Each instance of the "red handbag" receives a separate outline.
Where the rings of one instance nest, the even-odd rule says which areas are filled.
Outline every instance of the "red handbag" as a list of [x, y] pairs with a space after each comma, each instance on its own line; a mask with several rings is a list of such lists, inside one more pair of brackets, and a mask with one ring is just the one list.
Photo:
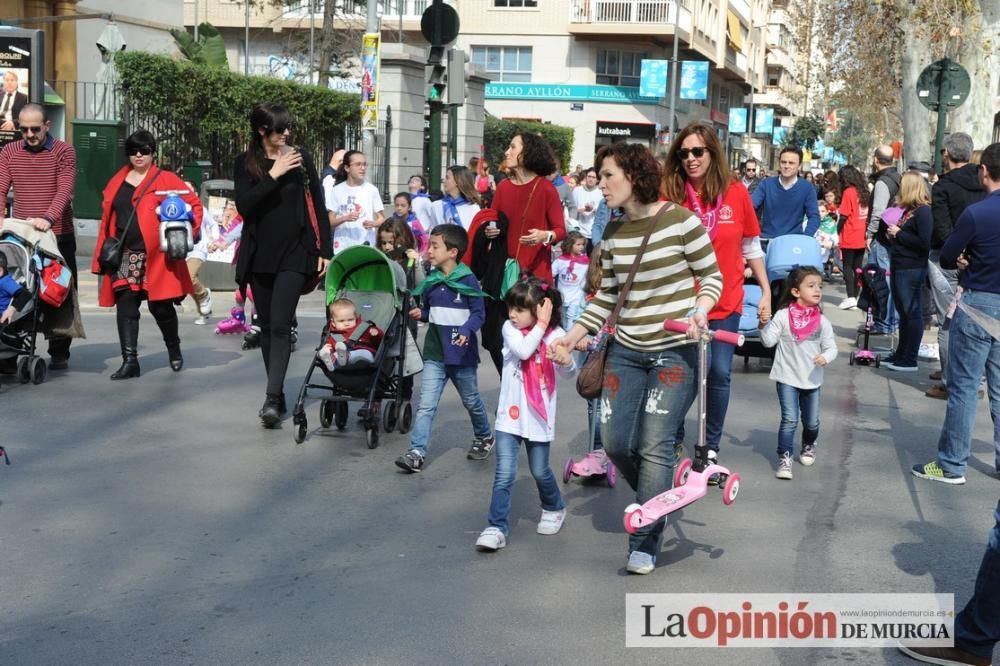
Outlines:
[[[316, 245], [316, 251], [320, 250], [321, 244], [318, 220], [312, 196], [310, 191], [307, 186], [304, 193], [308, 217], [314, 234]], [[318, 270], [314, 274], [310, 275], [303, 286], [301, 293], [303, 295], [308, 294], [316, 290], [321, 281], [321, 277]]]

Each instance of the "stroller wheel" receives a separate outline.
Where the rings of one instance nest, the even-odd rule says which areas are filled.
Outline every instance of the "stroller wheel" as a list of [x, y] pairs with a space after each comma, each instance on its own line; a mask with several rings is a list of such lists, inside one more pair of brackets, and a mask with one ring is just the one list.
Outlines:
[[398, 419], [397, 420], [398, 432], [401, 434], [405, 434], [409, 431], [412, 424], [412, 408], [411, 404], [408, 400], [401, 407]]
[[303, 414], [303, 417], [300, 423], [295, 424], [293, 431], [293, 436], [294, 440], [298, 445], [305, 441], [307, 430], [307, 422]]
[[38, 385], [44, 382], [47, 372], [47, 368], [45, 360], [39, 356], [33, 356], [31, 359], [29, 368], [30, 380], [33, 384]]
[[396, 404], [393, 400], [388, 400], [382, 404], [383, 426], [383, 430], [387, 433], [391, 433], [395, 428], [398, 418], [398, 414]]
[[346, 402], [335, 402], [335, 424], [338, 430], [344, 430], [347, 424], [349, 412], [348, 405]]
[[23, 356], [18, 358], [16, 368], [16, 375], [19, 382], [26, 385], [30, 380], [30, 369], [29, 365], [30, 357]]
[[320, 417], [319, 415], [321, 426], [328, 429], [333, 422], [334, 416], [334, 403], [332, 403], [328, 400], [322, 400], [320, 406]]
[[366, 431], [366, 437], [367, 445], [369, 449], [374, 449], [378, 447], [379, 443], [379, 436], [378, 431], [376, 426], [367, 430]]

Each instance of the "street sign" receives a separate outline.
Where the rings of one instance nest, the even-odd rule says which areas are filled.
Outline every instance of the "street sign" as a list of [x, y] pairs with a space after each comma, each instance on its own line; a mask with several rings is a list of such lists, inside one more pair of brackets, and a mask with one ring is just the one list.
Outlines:
[[[459, 17], [456, 10], [452, 6], [437, 2], [427, 7], [421, 18], [421, 32], [425, 39], [433, 45], [438, 44], [445, 45], [451, 43], [457, 38], [459, 31]], [[440, 39], [435, 42], [435, 23], [439, 24], [440, 33], [436, 36]]]
[[969, 74], [960, 64], [945, 57], [929, 65], [921, 73], [916, 84], [918, 100], [927, 108], [932, 111], [938, 111], [940, 103], [945, 103], [945, 112], [955, 109], [962, 105], [969, 95], [971, 88], [971, 82]]

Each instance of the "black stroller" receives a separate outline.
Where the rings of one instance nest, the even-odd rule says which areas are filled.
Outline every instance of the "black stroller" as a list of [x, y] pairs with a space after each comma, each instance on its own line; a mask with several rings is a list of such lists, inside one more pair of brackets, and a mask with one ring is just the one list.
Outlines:
[[[330, 372], [319, 358], [314, 356], [292, 411], [294, 440], [298, 443], [303, 442], [308, 431], [304, 403], [310, 392], [322, 395], [319, 413], [320, 423], [325, 429], [334, 423], [339, 431], [346, 427], [349, 414], [349, 401], [363, 402], [358, 414], [366, 431], [367, 444], [372, 450], [379, 445], [379, 425], [388, 433], [396, 429], [401, 433], [409, 432], [413, 416], [411, 403], [402, 397], [404, 379], [422, 371], [422, 360], [412, 335], [406, 325], [410, 302], [405, 273], [400, 265], [371, 246], [355, 246], [342, 251], [331, 260], [326, 277], [326, 304], [340, 298], [348, 298], [353, 301], [359, 314], [364, 320], [384, 331], [384, 338], [374, 356], [374, 363], [358, 367], [350, 366]], [[330, 383], [314, 383], [314, 373], [318, 370]], [[325, 323], [319, 345], [325, 341], [329, 329]]]

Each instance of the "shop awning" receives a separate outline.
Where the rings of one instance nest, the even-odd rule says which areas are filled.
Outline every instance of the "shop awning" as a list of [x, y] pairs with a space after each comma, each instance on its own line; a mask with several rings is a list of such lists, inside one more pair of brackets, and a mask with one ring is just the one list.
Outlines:
[[727, 10], [727, 36], [728, 40], [735, 50], [742, 50], [742, 37], [740, 21], [736, 14], [732, 10]]

